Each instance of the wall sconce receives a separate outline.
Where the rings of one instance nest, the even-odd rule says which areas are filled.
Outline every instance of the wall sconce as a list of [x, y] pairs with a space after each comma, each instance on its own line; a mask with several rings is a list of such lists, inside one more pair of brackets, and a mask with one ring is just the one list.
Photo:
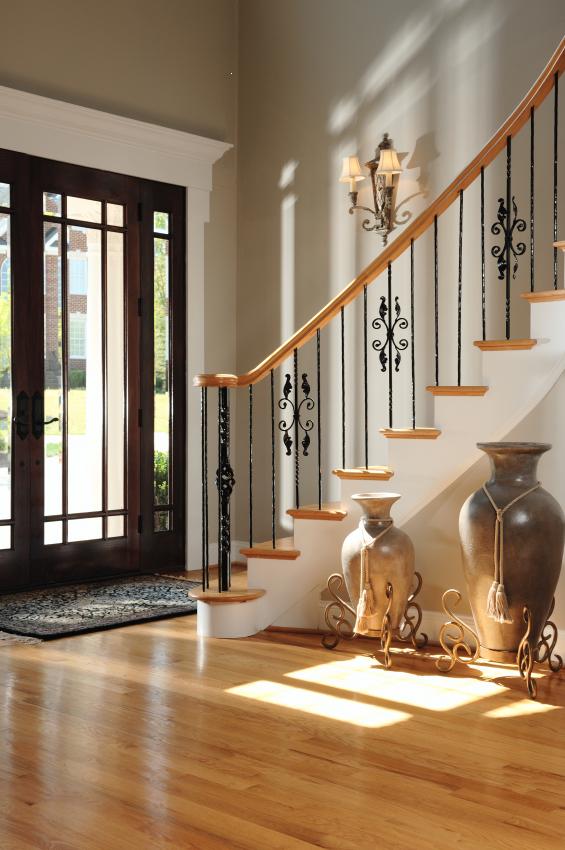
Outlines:
[[351, 203], [348, 213], [352, 214], [356, 211], [369, 212], [374, 219], [364, 219], [361, 226], [367, 231], [375, 231], [381, 234], [383, 245], [387, 245], [388, 235], [393, 228], [394, 214], [394, 199], [401, 169], [397, 154], [387, 133], [385, 133], [381, 142], [375, 152], [375, 157], [365, 165], [369, 169], [373, 192], [374, 209], [357, 205], [358, 194], [355, 183], [365, 179], [357, 156], [350, 156], [343, 158], [342, 171], [339, 181], [345, 183], [349, 183], [350, 188], [349, 195]]

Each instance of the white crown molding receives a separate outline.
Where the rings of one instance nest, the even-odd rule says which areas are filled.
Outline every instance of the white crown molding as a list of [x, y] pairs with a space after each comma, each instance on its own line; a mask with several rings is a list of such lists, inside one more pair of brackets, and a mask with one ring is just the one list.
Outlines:
[[212, 165], [233, 146], [228, 143], [56, 100], [6, 87], [0, 86], [0, 146], [29, 154], [161, 181], [209, 191], [212, 187]]

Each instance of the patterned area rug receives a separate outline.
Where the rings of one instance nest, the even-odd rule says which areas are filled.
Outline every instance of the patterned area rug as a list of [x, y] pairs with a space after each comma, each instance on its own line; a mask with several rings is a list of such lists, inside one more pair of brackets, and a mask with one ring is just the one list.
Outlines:
[[200, 583], [177, 578], [154, 576], [138, 576], [130, 578], [93, 583], [87, 583], [64, 587], [40, 589], [0, 597], [0, 631], [14, 635], [22, 635], [34, 638], [46, 639], [111, 628], [127, 624], [196, 613], [196, 602], [188, 597], [189, 590]]

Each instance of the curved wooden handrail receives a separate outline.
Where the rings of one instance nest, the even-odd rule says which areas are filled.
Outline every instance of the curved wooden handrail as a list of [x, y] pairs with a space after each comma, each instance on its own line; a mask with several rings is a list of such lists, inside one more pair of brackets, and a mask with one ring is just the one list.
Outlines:
[[347, 305], [361, 293], [364, 287], [373, 281], [410, 246], [411, 241], [420, 236], [433, 222], [435, 217], [440, 215], [458, 198], [459, 192], [466, 189], [480, 174], [481, 169], [489, 165], [505, 146], [507, 137], [515, 135], [529, 119], [531, 110], [538, 108], [553, 88], [555, 74], [561, 75], [565, 67], [565, 41], [564, 37], [540, 76], [518, 106], [480, 152], [424, 212], [400, 235], [345, 288], [291, 337], [252, 370], [239, 376], [227, 375], [197, 375], [194, 379], [194, 386], [247, 386], [258, 383], [292, 354], [295, 348], [300, 348], [335, 317], [340, 313], [341, 308]]

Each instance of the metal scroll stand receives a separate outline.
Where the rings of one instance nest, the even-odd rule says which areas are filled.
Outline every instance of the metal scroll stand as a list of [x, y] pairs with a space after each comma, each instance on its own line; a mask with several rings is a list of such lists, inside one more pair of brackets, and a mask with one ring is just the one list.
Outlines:
[[[389, 581], [385, 589], [388, 602], [379, 633], [375, 636], [379, 639], [384, 658], [384, 666], [389, 669], [392, 664], [390, 649], [394, 637], [404, 643], [410, 642], [415, 651], [422, 648], [429, 642], [425, 633], [418, 634], [422, 619], [422, 610], [419, 604], [414, 601], [422, 588], [422, 576], [416, 571], [416, 586], [408, 598], [402, 623], [395, 636], [392, 628], [390, 615], [393, 599], [393, 586]], [[353, 631], [351, 624], [347, 617], [348, 612], [355, 620], [357, 611], [339, 595], [344, 583], [343, 575], [336, 573], [329, 577], [327, 587], [333, 601], [326, 606], [325, 620], [329, 630], [322, 638], [322, 645], [329, 650], [334, 649], [341, 640], [352, 640], [358, 637], [371, 637], [371, 635], [359, 635]]]
[[[445, 612], [450, 619], [440, 628], [439, 642], [447, 655], [437, 660], [436, 665], [440, 672], [446, 673], [452, 670], [456, 663], [469, 664], [476, 662], [480, 655], [479, 638], [475, 631], [458, 618], [452, 609], [458, 605], [462, 597], [457, 589], [449, 589], [443, 594], [442, 603]], [[534, 664], [542, 664], [546, 662], [551, 672], [559, 672], [563, 666], [562, 658], [554, 652], [558, 636], [557, 627], [550, 619], [555, 603], [554, 598], [539, 641], [535, 647], [530, 639], [531, 629], [531, 613], [527, 605], [523, 609], [523, 616], [526, 627], [517, 652], [516, 662], [520, 675], [524, 680], [530, 697], [535, 700], [537, 693], [536, 683], [532, 678]], [[467, 632], [471, 637], [471, 645], [466, 637]], [[450, 594], [454, 595], [453, 602], [449, 602]]]

